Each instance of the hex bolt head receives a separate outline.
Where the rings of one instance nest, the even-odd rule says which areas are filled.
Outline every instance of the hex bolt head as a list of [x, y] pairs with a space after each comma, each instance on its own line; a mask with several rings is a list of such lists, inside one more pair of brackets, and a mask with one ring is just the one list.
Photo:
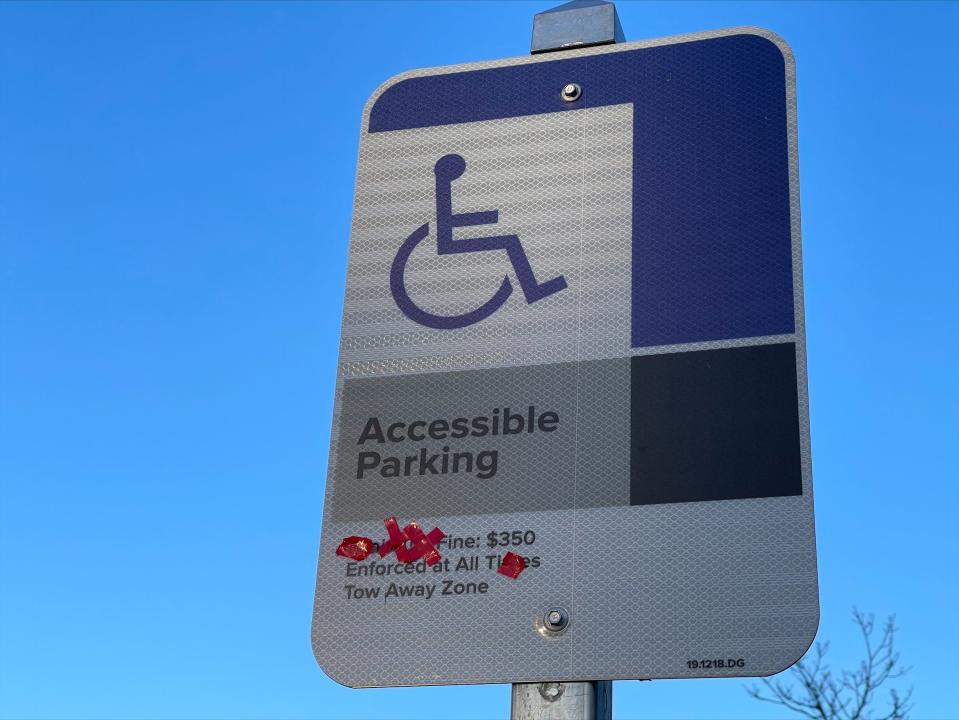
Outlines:
[[569, 622], [569, 615], [563, 608], [552, 608], [545, 613], [544, 618], [544, 627], [550, 631], [557, 632], [564, 630], [567, 626]]
[[578, 100], [582, 93], [581, 87], [575, 83], [568, 83], [561, 89], [561, 96], [564, 101], [571, 102]]

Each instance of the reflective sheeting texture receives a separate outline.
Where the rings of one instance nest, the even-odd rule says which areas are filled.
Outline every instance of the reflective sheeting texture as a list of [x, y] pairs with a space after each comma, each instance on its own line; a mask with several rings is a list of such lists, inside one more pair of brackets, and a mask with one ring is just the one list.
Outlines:
[[[407, 73], [388, 82], [370, 98], [363, 119], [313, 626], [314, 654], [332, 679], [353, 686], [768, 675], [800, 658], [816, 633], [818, 608], [803, 308], [794, 64], [786, 44], [765, 30], [739, 29]], [[336, 551], [349, 536], [371, 539], [375, 550], [363, 559]], [[543, 632], [542, 618], [553, 607], [569, 611], [569, 626], [561, 633]], [[583, 89], [577, 101], [563, 101], [559, 91], [573, 81]]]

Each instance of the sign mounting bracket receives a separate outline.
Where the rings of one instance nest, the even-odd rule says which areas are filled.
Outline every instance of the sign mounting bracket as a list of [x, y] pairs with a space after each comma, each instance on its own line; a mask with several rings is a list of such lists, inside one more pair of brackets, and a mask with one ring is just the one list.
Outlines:
[[626, 40], [614, 3], [603, 0], [573, 0], [562, 5], [534, 15], [531, 45], [531, 54], [565, 50], [621, 42]]

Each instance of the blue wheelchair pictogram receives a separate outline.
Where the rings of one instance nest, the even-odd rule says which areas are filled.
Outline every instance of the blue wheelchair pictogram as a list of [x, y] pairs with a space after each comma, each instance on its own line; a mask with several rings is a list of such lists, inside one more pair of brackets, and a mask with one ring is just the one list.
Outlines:
[[[467, 213], [452, 213], [452, 182], [465, 173], [466, 163], [462, 155], [448, 154], [439, 159], [434, 166], [437, 232], [436, 237], [438, 255], [447, 255], [501, 250], [506, 252], [528, 305], [567, 288], [565, 277], [561, 275], [541, 283], [537, 281], [518, 235], [502, 235], [478, 238], [453, 239], [453, 228], [497, 224], [499, 210]], [[437, 329], [458, 329], [480, 322], [495, 312], [506, 302], [514, 289], [509, 276], [505, 276], [496, 293], [477, 309], [457, 315], [439, 315], [422, 310], [410, 297], [406, 289], [405, 274], [407, 263], [413, 251], [429, 235], [429, 223], [425, 223], [411, 233], [401, 246], [392, 264], [390, 276], [390, 289], [396, 304], [405, 315], [418, 324]]]

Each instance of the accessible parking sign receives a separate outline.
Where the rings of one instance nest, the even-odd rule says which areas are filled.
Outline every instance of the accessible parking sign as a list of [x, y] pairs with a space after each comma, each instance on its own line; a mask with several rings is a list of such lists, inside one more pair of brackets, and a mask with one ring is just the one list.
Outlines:
[[819, 623], [803, 314], [794, 62], [787, 46], [769, 31], [745, 28], [405, 73], [378, 88], [364, 110], [313, 626], [314, 653], [323, 669], [341, 684], [363, 686], [769, 675], [793, 664], [810, 645]]

